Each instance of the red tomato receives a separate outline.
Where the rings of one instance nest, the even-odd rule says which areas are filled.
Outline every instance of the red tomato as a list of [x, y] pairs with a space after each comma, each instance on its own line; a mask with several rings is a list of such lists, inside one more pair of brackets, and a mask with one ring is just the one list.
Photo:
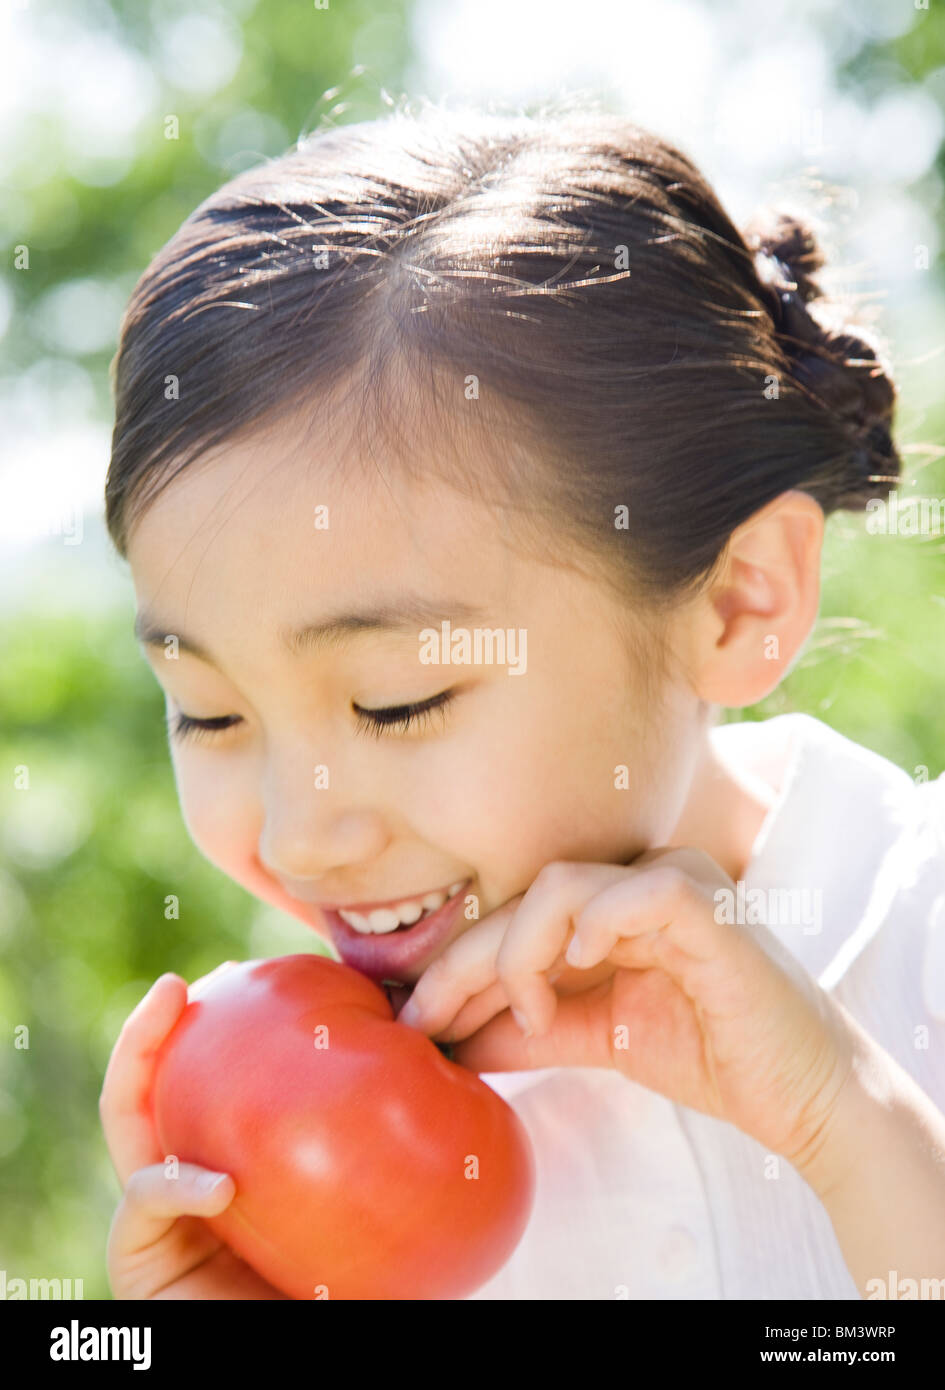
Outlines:
[[354, 969], [312, 953], [237, 964], [192, 988], [185, 1011], [159, 1051], [151, 1105], [163, 1153], [233, 1175], [237, 1192], [225, 1213], [205, 1220], [215, 1233], [272, 1284], [295, 1299], [458, 1299], [470, 1294], [503, 1266], [517, 1245], [527, 1224], [534, 1193], [534, 1161], [527, 1133], [513, 1109], [474, 1074], [445, 1058], [428, 1036], [397, 1022], [383, 990]]

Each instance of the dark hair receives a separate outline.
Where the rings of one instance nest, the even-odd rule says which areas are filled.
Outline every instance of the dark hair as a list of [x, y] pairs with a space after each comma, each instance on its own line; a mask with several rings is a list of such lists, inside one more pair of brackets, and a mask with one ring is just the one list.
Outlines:
[[[895, 389], [853, 314], [833, 324], [815, 276], [823, 262], [808, 223], [783, 212], [760, 217], [741, 235], [686, 154], [625, 118], [588, 110], [503, 114], [433, 108], [316, 133], [283, 156], [239, 175], [201, 204], [151, 262], [130, 299], [112, 369], [117, 409], [105, 499], [108, 531], [123, 557], [134, 519], [170, 480], [207, 450], [298, 405], [316, 413], [338, 386], [399, 450], [401, 467], [417, 468], [418, 442], [439, 422], [440, 466], [456, 484], [567, 532], [625, 583], [630, 574], [653, 601], [678, 595], [711, 572], [735, 527], [784, 491], [801, 488], [829, 512], [864, 507], [880, 482], [895, 482], [901, 465], [890, 435]], [[483, 446], [472, 476], [469, 449], [478, 428]]]

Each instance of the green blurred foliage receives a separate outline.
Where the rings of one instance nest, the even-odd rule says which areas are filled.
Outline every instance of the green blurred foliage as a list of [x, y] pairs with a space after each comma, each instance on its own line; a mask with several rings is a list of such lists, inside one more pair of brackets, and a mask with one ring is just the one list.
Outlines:
[[[817, 624], [790, 673], [770, 696], [745, 711], [728, 711], [728, 720], [764, 719], [792, 710], [803, 710], [823, 720], [848, 737], [890, 758], [917, 780], [932, 780], [945, 770], [945, 554], [943, 537], [867, 533], [865, 518], [839, 512], [828, 520], [824, 549], [821, 601]], [[940, 464], [924, 471], [917, 496], [945, 498], [945, 468]]]
[[[86, 1297], [109, 1297], [103, 1251], [118, 1192], [98, 1122], [97, 1101], [110, 1052], [124, 1019], [157, 976], [170, 969], [192, 980], [225, 959], [320, 947], [310, 931], [264, 908], [200, 857], [181, 820], [165, 738], [163, 697], [131, 638], [131, 612], [125, 596], [111, 613], [51, 618], [25, 605], [0, 634], [0, 949], [5, 961], [0, 986], [0, 1265], [10, 1276], [83, 1277]], [[230, 8], [242, 32], [243, 58], [231, 81], [207, 97], [163, 85], [157, 114], [125, 176], [107, 187], [85, 184], [60, 164], [29, 188], [31, 274], [14, 277], [15, 317], [0, 370], [20, 369], [48, 353], [29, 310], [46, 290], [73, 279], [122, 277], [128, 289], [149, 258], [202, 199], [238, 170], [318, 125], [383, 115], [386, 89], [396, 96], [409, 56], [407, 0], [358, 0], [323, 11], [284, 0], [242, 0]], [[757, 719], [802, 708], [894, 760], [915, 777], [939, 775], [945, 767], [945, 545], [940, 537], [866, 536], [863, 519], [840, 515], [829, 522], [820, 620], [794, 670], [768, 700], [729, 717]], [[867, 83], [877, 64], [893, 62], [916, 81], [945, 64], [945, 11], [931, 11], [914, 32], [888, 44], [870, 44], [848, 63], [842, 77], [853, 87]], [[134, 0], [73, 0], [36, 8], [116, 35], [147, 60], [155, 45], [154, 9]], [[945, 413], [923, 378], [900, 378], [909, 418], [919, 422], [902, 443], [941, 440]], [[213, 136], [247, 109], [263, 114], [270, 146], [218, 159]], [[109, 349], [81, 356], [107, 416]], [[916, 492], [945, 495], [945, 466], [935, 461], [915, 476]], [[37, 142], [57, 147], [63, 133], [52, 123], [33, 132]], [[161, 0], [160, 17], [187, 12], [185, 0]], [[164, 139], [164, 116], [178, 116], [179, 140]], [[19, 1025], [29, 1028], [29, 1049], [9, 1045]], [[366, 46], [373, 59], [365, 73], [357, 67]], [[167, 912], [171, 894], [179, 902], [179, 917]]]
[[[277, 154], [314, 129], [381, 116], [398, 88], [409, 54], [408, 0], [350, 0], [321, 11], [308, 0], [243, 0], [223, 7], [242, 42], [242, 58], [232, 80], [209, 94], [176, 87], [162, 76], [155, 57], [168, 25], [196, 9], [184, 0], [161, 0], [151, 6], [132, 0], [35, 0], [35, 8], [52, 40], [80, 24], [91, 34], [109, 35], [138, 56], [159, 81], [160, 91], [152, 116], [140, 132], [132, 164], [116, 183], [92, 184], [71, 173], [63, 151], [65, 131], [54, 117], [33, 124], [28, 145], [18, 152], [21, 170], [42, 149], [48, 178], [28, 177], [23, 223], [12, 240], [29, 245], [30, 273], [10, 277], [16, 298], [13, 330], [0, 345], [0, 369], [23, 366], [48, 352], [29, 309], [47, 290], [70, 279], [119, 277], [128, 292], [150, 258], [204, 198], [241, 170]], [[107, 369], [112, 350], [82, 355], [83, 364], [93, 375], [103, 413], [110, 409]], [[231, 123], [243, 119], [244, 140]]]
[[[310, 929], [263, 908], [197, 854], [180, 817], [165, 737], [163, 697], [132, 639], [130, 610], [55, 618], [34, 611], [27, 598], [17, 618], [0, 631], [0, 902], [0, 1036], [0, 1265], [11, 1277], [83, 1278], [85, 1298], [110, 1298], [104, 1263], [107, 1234], [119, 1193], [98, 1120], [97, 1102], [111, 1048], [127, 1015], [159, 975], [172, 969], [191, 981], [226, 959], [321, 948]], [[15, 296], [12, 328], [0, 345], [0, 374], [22, 370], [50, 353], [32, 309], [49, 289], [74, 279], [119, 280], [125, 296], [149, 259], [199, 202], [230, 177], [318, 127], [384, 115], [409, 54], [406, 0], [350, 0], [326, 10], [284, 0], [240, 0], [227, 8], [242, 37], [242, 59], [231, 81], [207, 96], [162, 83], [153, 122], [141, 132], [132, 165], [116, 183], [97, 187], [70, 173], [63, 151], [64, 132], [53, 118], [34, 123], [21, 167], [41, 148], [50, 176], [25, 179], [25, 223], [10, 240], [30, 246], [30, 272], [7, 277]], [[117, 38], [156, 72], [157, 27], [195, 8], [181, 0], [147, 6], [138, 0], [36, 0], [35, 9], [51, 36], [66, 23]], [[102, 417], [111, 411], [108, 372], [112, 346], [76, 356], [93, 379]], [[221, 151], [216, 135], [248, 112], [267, 118], [248, 127], [265, 142]], [[29, 1027], [29, 1049], [10, 1046], [19, 1025]], [[178, 139], [164, 138], [168, 115], [178, 118]], [[166, 915], [169, 894], [179, 901], [179, 917]]]
[[[0, 649], [0, 765], [9, 770], [0, 787], [3, 860], [0, 864], [0, 952], [14, 965], [0, 976], [0, 1030], [7, 1041], [23, 1023], [29, 1028], [29, 1047], [0, 1049], [0, 1264], [11, 1276], [84, 1277], [86, 1297], [109, 1297], [101, 1256], [118, 1192], [98, 1122], [97, 1100], [112, 1046], [127, 1015], [157, 977], [169, 969], [195, 980], [225, 959], [323, 949], [320, 940], [305, 926], [267, 911], [197, 853], [180, 816], [165, 736], [163, 695], [131, 638], [130, 611], [105, 617], [24, 619], [6, 629]], [[254, 940], [252, 921], [264, 924]]]

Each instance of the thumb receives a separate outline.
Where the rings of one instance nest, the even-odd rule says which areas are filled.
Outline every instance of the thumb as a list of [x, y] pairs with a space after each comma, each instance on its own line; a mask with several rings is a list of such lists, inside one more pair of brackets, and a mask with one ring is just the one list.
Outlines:
[[596, 989], [558, 999], [552, 1024], [544, 1035], [526, 1038], [508, 1009], [497, 1015], [471, 1036], [453, 1045], [453, 1060], [475, 1073], [525, 1070], [557, 1066], [613, 1067], [609, 1030], [609, 1009], [604, 1001], [609, 991], [609, 981]]

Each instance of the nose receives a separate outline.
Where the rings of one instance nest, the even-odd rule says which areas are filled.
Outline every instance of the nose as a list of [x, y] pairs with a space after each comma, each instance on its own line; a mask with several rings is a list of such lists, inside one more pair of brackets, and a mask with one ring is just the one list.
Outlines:
[[290, 881], [319, 879], [347, 866], [370, 862], [381, 855], [390, 838], [380, 812], [356, 803], [340, 787], [318, 785], [313, 765], [307, 775], [297, 756], [292, 767], [268, 768], [262, 796], [262, 820], [257, 851], [261, 864], [291, 892]]

